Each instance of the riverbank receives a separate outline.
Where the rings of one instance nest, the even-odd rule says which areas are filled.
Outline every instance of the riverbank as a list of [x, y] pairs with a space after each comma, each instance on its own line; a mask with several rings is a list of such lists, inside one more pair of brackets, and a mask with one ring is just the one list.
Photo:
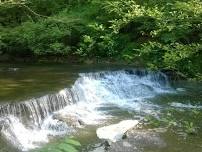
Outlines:
[[[132, 68], [141, 69], [145, 69], [157, 71], [157, 70], [162, 72], [167, 75], [170, 80], [194, 80], [188, 77], [184, 74], [176, 70], [168, 69], [151, 69], [144, 65], [143, 61], [140, 60], [131, 62], [121, 59], [114, 58], [110, 58], [92, 59], [88, 59], [80, 58], [77, 56], [61, 56], [57, 57], [53, 56], [35, 57], [28, 56], [26, 57], [15, 57], [7, 55], [3, 56], [0, 56], [0, 63], [3, 64], [31, 64], [35, 65], [40, 64], [62, 64], [60, 65], [66, 64], [73, 65], [77, 64], [92, 65], [106, 65], [104, 66], [119, 65], [128, 66]], [[195, 79], [198, 80], [202, 80], [200, 79]]]

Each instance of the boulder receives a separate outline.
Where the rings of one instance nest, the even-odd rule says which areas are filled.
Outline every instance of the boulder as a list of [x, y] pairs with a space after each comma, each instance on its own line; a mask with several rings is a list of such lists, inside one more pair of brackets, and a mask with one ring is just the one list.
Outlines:
[[108, 140], [112, 142], [115, 142], [121, 140], [124, 136], [125, 133], [130, 129], [138, 125], [139, 121], [135, 120], [126, 120], [122, 121], [117, 124], [115, 124], [107, 126], [102, 127], [97, 129], [96, 133], [97, 133], [98, 138]]
[[128, 152], [140, 152], [145, 151], [142, 149], [147, 149], [154, 150], [158, 149], [161, 151], [163, 151], [163, 147], [164, 149], [166, 147], [166, 143], [163, 141], [158, 133], [152, 131], [144, 130], [130, 129], [132, 130], [127, 131], [126, 136], [126, 138], [122, 140], [118, 141], [114, 143], [110, 143], [110, 146], [104, 148], [107, 149], [107, 152], [123, 152], [121, 151]]

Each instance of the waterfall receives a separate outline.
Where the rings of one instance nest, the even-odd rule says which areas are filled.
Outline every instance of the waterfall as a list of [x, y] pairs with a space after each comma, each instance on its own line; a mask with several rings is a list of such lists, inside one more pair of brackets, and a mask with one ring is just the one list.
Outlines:
[[75, 103], [74, 98], [70, 89], [64, 89], [59, 92], [60, 93], [48, 95], [38, 98], [34, 98], [26, 101], [15, 103], [0, 105], [0, 116], [3, 117], [7, 116], [12, 115], [21, 119], [22, 121], [22, 119], [25, 121], [30, 121], [30, 118], [33, 124], [40, 126], [43, 120], [55, 111], [57, 111], [63, 108], [69, 104]]
[[[83, 125], [88, 124], [94, 124], [107, 117], [103, 112], [98, 110], [100, 106], [107, 104], [112, 104], [121, 107], [130, 107], [135, 110], [142, 110], [146, 112], [147, 108], [140, 109], [142, 104], [146, 103], [145, 99], [151, 98], [160, 93], [167, 93], [172, 91], [166, 76], [160, 72], [154, 72], [143, 70], [133, 70], [106, 71], [93, 73], [83, 73], [79, 74], [79, 77], [71, 88], [66, 88], [58, 92], [58, 93], [46, 95], [38, 98], [33, 98], [26, 101], [4, 104], [0, 105], [0, 110], [1, 134], [14, 145], [23, 151], [29, 150], [39, 146], [41, 142], [48, 142], [48, 137], [51, 136], [70, 133], [76, 125], [80, 123]], [[72, 125], [72, 121], [79, 121]]]

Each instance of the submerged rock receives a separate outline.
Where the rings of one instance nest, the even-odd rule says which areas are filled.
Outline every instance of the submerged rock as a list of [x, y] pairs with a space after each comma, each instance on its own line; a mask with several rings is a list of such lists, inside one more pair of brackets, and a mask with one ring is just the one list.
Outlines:
[[176, 91], [183, 92], [187, 91], [186, 90], [185, 88], [176, 88]]
[[84, 124], [85, 123], [76, 116], [74, 115], [69, 115], [55, 114], [54, 116], [53, 114], [53, 119], [56, 119], [60, 121], [64, 122], [68, 125], [72, 127], [82, 127], [80, 126]]
[[97, 133], [98, 138], [103, 139], [109, 140], [110, 141], [115, 142], [123, 138], [125, 133], [130, 129], [136, 126], [139, 122], [140, 121], [134, 120], [125, 120], [123, 121], [122, 121], [117, 124], [115, 124], [107, 126], [102, 127], [97, 129], [96, 133]]
[[144, 152], [145, 150], [145, 149], [153, 151], [164, 151], [164, 148], [166, 148], [166, 144], [162, 138], [161, 137], [159, 133], [154, 130], [141, 130], [133, 128], [132, 128], [125, 133], [125, 138], [116, 142], [105, 141], [98, 146], [96, 146], [94, 150], [90, 151], [91, 152]]
[[169, 104], [171, 106], [177, 108], [182, 108], [195, 109], [202, 109], [202, 105], [193, 105], [190, 103], [185, 104], [183, 103], [173, 102]]
[[126, 134], [126, 138], [120, 141], [118, 141], [114, 143], [110, 143], [110, 146], [106, 147], [105, 148], [107, 152], [141, 152], [145, 150], [143, 149], [160, 149], [166, 147], [166, 143], [161, 139], [159, 134], [157, 133], [145, 130], [141, 130], [131, 129], [133, 130], [129, 130]]

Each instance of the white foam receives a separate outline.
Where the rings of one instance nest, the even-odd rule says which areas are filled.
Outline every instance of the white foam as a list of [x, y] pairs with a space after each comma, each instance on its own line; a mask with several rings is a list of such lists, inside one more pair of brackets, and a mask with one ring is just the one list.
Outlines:
[[50, 116], [44, 120], [43, 124], [42, 122], [41, 130], [45, 130], [48, 135], [54, 136], [66, 134], [73, 132], [75, 130], [72, 130], [72, 128], [68, 126], [69, 125], [64, 122], [60, 121], [56, 119], [53, 119], [52, 115]]
[[174, 102], [170, 103], [170, 106], [178, 108], [184, 108], [197, 109], [202, 109], [202, 106], [200, 105], [193, 105], [189, 103], [190, 104], [177, 103], [178, 102]]
[[[13, 116], [11, 116], [7, 117], [8, 123], [3, 127], [2, 132], [2, 133], [6, 139], [10, 141], [12, 144], [17, 145], [20, 150], [25, 151], [36, 148], [37, 147], [42, 143], [46, 143], [50, 140], [47, 138], [51, 135], [52, 136], [61, 135], [70, 133], [74, 131], [74, 129], [64, 122], [60, 121], [56, 119], [53, 119], [52, 115], [48, 117], [43, 121], [43, 122], [40, 129], [38, 128], [33, 128], [27, 127], [23, 124], [21, 123], [19, 119]], [[102, 113], [96, 110], [97, 106], [92, 103], [91, 104], [80, 102], [80, 103], [68, 106], [61, 110], [57, 112], [55, 112], [55, 114], [59, 114], [63, 117], [70, 116], [75, 116], [84, 123], [82, 124], [84, 125], [94, 125], [103, 122], [108, 116], [106, 116]]]
[[[147, 98], [151, 98], [158, 94], [159, 93], [166, 93], [174, 91], [169, 87], [169, 86], [166, 81], [164, 86], [157, 80], [153, 80], [154, 74], [152, 76], [149, 74], [141, 77], [134, 74], [128, 74], [124, 71], [115, 71], [117, 72], [105, 73], [95, 73], [81, 74], [81, 78], [77, 81], [73, 87], [73, 90], [78, 93], [77, 94], [79, 98], [79, 101], [92, 102], [97, 103], [95, 104], [104, 103], [111, 103], [116, 104], [120, 106], [125, 106], [125, 105], [133, 107], [134, 102], [139, 101], [141, 101]], [[164, 76], [163, 74], [162, 77]]]
[[12, 143], [15, 145], [18, 145], [18, 148], [22, 149], [24, 151], [38, 147], [37, 145], [41, 142], [48, 142], [48, 136], [47, 132], [43, 130], [33, 129], [29, 129], [24, 126], [19, 120], [18, 118], [11, 116], [10, 115], [8, 119], [9, 123], [1, 129], [3, 130], [1, 131], [6, 138], [7, 139]]

